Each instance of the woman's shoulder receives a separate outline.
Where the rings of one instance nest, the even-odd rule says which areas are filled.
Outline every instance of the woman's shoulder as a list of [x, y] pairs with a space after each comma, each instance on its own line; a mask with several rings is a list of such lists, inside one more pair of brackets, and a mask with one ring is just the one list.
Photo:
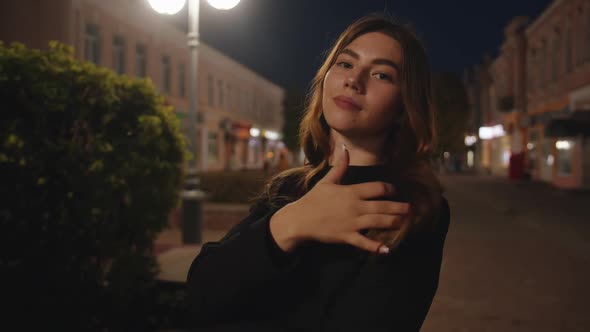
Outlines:
[[307, 170], [300, 168], [295, 168], [280, 172], [267, 181], [260, 195], [258, 195], [250, 209], [250, 211], [264, 207], [268, 209], [281, 206], [293, 201], [301, 197], [303, 193], [303, 185], [306, 173], [304, 172]]
[[307, 172], [307, 168], [301, 167], [303, 168], [295, 168], [284, 171], [278, 174], [269, 181], [270, 193], [274, 195], [281, 196], [291, 196], [296, 195], [300, 192], [303, 187], [305, 179]]
[[442, 194], [437, 201], [430, 201], [432, 211], [431, 209], [427, 215], [420, 217], [412, 231], [413, 235], [428, 234], [440, 236], [440, 235], [445, 236], [448, 231], [450, 222], [450, 208], [448, 200]]
[[451, 211], [449, 203], [445, 196], [441, 196], [441, 201], [440, 208], [438, 216], [438, 224], [437, 226], [440, 232], [447, 233], [449, 228], [450, 222]]

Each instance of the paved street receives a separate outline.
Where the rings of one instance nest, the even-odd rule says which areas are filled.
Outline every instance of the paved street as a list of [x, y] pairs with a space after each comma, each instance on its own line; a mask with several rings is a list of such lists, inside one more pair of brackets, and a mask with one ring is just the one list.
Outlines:
[[[480, 331], [509, 332], [515, 331], [548, 332], [590, 331], [590, 318], [587, 301], [590, 297], [590, 199], [590, 193], [574, 193], [555, 189], [543, 183], [513, 182], [500, 178], [488, 176], [454, 175], [441, 178], [448, 189], [446, 195], [451, 207], [451, 224], [446, 244], [439, 290], [423, 327], [422, 332]], [[198, 251], [198, 246], [180, 246], [181, 236], [179, 229], [172, 229], [160, 235], [159, 244], [174, 248], [158, 256], [163, 268], [160, 279], [184, 281], [190, 263]], [[225, 230], [203, 230], [204, 241], [218, 240]], [[210, 220], [209, 224], [214, 225], [216, 220]]]
[[587, 301], [590, 297], [590, 194], [565, 192], [540, 183], [512, 183], [507, 180], [486, 176], [455, 175], [443, 177], [451, 210], [451, 226], [447, 239], [439, 289], [429, 315], [422, 330], [426, 332], [467, 331], [536, 331], [590, 331], [590, 318]]

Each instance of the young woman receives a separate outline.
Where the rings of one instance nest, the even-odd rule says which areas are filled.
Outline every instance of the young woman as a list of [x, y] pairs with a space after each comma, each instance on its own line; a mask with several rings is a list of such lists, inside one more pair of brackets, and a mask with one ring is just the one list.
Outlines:
[[188, 278], [188, 294], [192, 319], [196, 326], [221, 331], [253, 329], [259, 331], [419, 331], [437, 289], [444, 242], [449, 224], [449, 208], [430, 163], [435, 138], [434, 115], [431, 107], [429, 64], [423, 47], [407, 28], [382, 15], [371, 15], [362, 18], [347, 28], [337, 40], [314, 79], [305, 115], [300, 126], [300, 137], [307, 161], [305, 166], [285, 171], [271, 179], [245, 219], [218, 242], [205, 244], [191, 267]]

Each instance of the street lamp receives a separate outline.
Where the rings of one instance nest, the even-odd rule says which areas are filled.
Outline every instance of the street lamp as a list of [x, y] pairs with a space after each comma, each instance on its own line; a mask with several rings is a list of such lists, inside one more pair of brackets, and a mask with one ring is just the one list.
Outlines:
[[[196, 172], [197, 147], [196, 132], [195, 127], [197, 123], [198, 93], [198, 56], [199, 34], [199, 8], [200, 0], [188, 0], [188, 16], [189, 20], [187, 37], [190, 54], [190, 88], [188, 120], [188, 132], [187, 132], [189, 148], [195, 156], [189, 164], [188, 175]], [[181, 10], [187, 1], [185, 0], [147, 0], [152, 8], [159, 13], [171, 15], [175, 14]], [[215, 8], [222, 10], [228, 10], [236, 6], [241, 0], [208, 0], [209, 4]]]
[[[188, 17], [189, 21], [187, 38], [190, 52], [190, 92], [187, 133], [189, 148], [195, 157], [189, 162], [187, 172], [187, 180], [186, 187], [182, 194], [183, 204], [182, 220], [183, 229], [182, 233], [183, 243], [201, 244], [201, 236], [202, 202], [204, 195], [198, 188], [199, 180], [195, 177], [196, 173], [197, 147], [197, 137], [195, 128], [197, 124], [198, 90], [198, 62], [199, 28], [199, 10], [200, 0], [188, 0]], [[148, 0], [152, 8], [159, 13], [173, 15], [180, 11], [185, 5], [186, 0]], [[207, 0], [214, 8], [226, 10], [233, 8], [238, 4], [240, 0]]]

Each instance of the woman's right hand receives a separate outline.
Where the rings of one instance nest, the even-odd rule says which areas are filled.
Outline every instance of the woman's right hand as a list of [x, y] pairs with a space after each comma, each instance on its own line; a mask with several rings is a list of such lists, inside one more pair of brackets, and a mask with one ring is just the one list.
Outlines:
[[384, 182], [372, 182], [350, 185], [341, 185], [340, 182], [348, 167], [349, 160], [348, 151], [344, 148], [337, 163], [332, 168], [311, 190], [298, 200], [283, 207], [274, 214], [270, 221], [270, 231], [278, 246], [287, 252], [293, 251], [297, 246], [306, 241], [311, 240], [327, 243], [346, 243], [371, 252], [388, 253], [388, 248], [381, 243], [370, 239], [359, 233], [361, 229], [377, 228], [399, 229], [405, 220], [404, 216], [408, 214], [410, 206], [406, 203], [371, 199], [393, 195], [394, 189], [391, 184]]

